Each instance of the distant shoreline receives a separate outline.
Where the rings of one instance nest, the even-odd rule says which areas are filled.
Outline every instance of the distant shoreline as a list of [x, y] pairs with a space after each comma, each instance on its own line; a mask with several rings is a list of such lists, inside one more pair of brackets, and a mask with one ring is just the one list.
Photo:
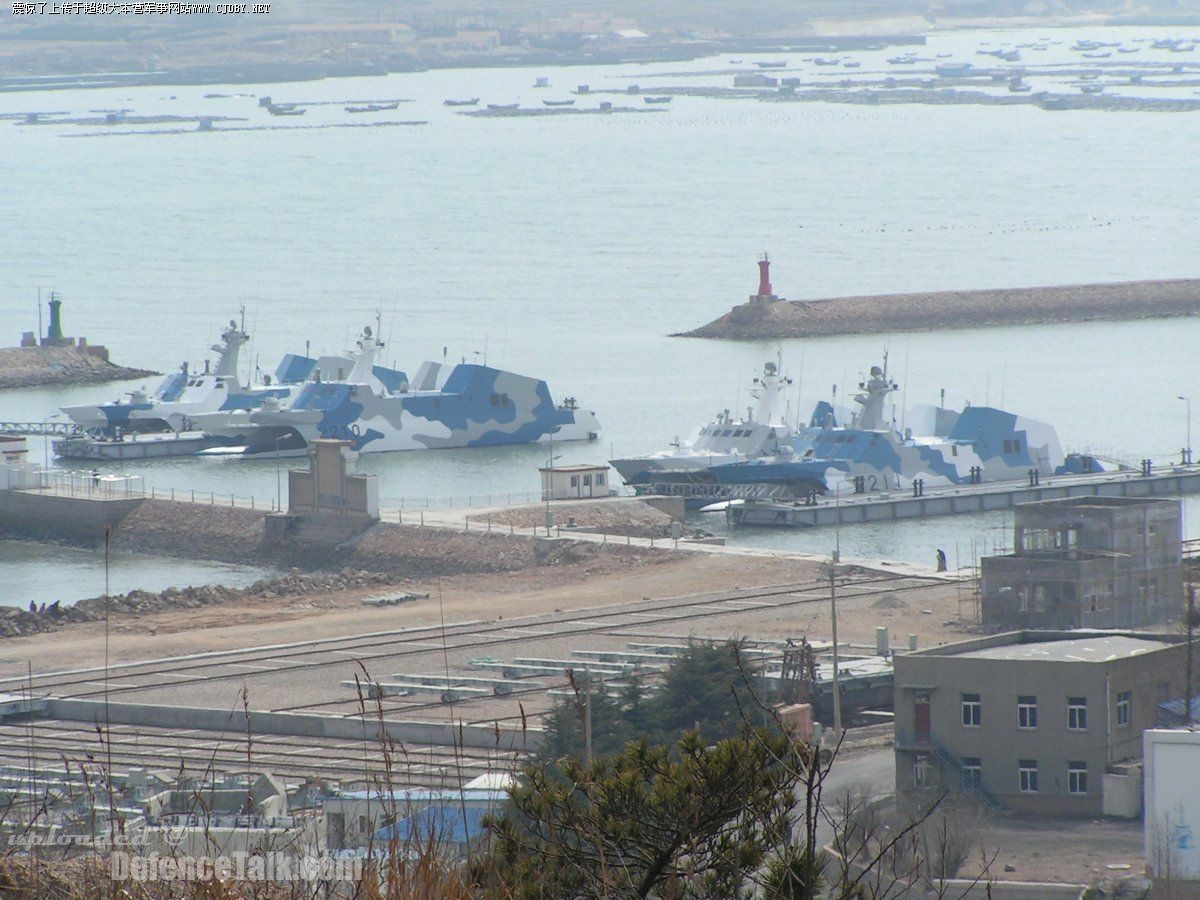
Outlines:
[[[818, 16], [798, 26], [802, 33], [731, 34], [695, 39], [661, 33], [642, 41], [567, 49], [552, 49], [518, 44], [496, 48], [493, 52], [431, 53], [420, 48], [406, 52], [384, 45], [353, 44], [355, 59], [323, 58], [300, 54], [288, 59], [272, 59], [234, 43], [223, 43], [221, 33], [194, 43], [185, 40], [172, 42], [173, 60], [157, 70], [144, 70], [146, 54], [160, 54], [159, 42], [145, 46], [103, 35], [89, 41], [44, 36], [44, 32], [13, 30], [8, 58], [0, 57], [0, 93], [147, 86], [270, 84], [448, 69], [610, 65], [691, 60], [725, 53], [844, 52], [873, 47], [925, 44], [928, 34], [986, 30], [1061, 29], [1099, 27], [1194, 27], [1200, 24], [1200, 16], [1171, 12], [1121, 16], [1082, 12], [1049, 16], [973, 17], [945, 18], [917, 13], [859, 18]], [[337, 20], [330, 20], [329, 54], [338, 44]], [[57, 60], [45, 69], [26, 61], [29, 56]]]
[[865, 333], [994, 327], [1101, 320], [1125, 320], [1200, 315], [1200, 278], [1076, 285], [855, 296], [804, 301], [761, 301], [754, 299], [733, 308], [729, 313], [703, 326], [671, 336], [734, 340], [767, 340]]

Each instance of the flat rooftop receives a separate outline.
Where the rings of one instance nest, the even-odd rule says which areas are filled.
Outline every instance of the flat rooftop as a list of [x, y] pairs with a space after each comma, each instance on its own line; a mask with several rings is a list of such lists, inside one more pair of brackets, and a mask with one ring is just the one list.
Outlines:
[[1178, 501], [1172, 498], [1144, 497], [1114, 497], [1116, 496], [1086, 496], [1059, 498], [1021, 503], [1016, 505], [1017, 510], [1023, 507], [1043, 508], [1127, 508], [1144, 506], [1148, 507], [1170, 505], [1177, 505]]
[[955, 655], [960, 658], [1008, 660], [1048, 660], [1068, 662], [1100, 662], [1130, 657], [1170, 647], [1170, 642], [1114, 634], [1110, 635], [1095, 635], [1081, 638], [1009, 644], [966, 651]]

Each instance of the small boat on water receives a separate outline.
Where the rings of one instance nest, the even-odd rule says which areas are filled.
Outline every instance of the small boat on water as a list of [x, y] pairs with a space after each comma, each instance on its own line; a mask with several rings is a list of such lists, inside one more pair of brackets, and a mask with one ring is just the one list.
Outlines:
[[782, 68], [786, 67], [787, 63], [786, 61], [772, 61], [768, 62], [764, 61], [757, 61], [753, 64], [761, 69], [769, 69]]
[[543, 104], [548, 107], [567, 107], [572, 106], [576, 103], [576, 99], [567, 99], [563, 100], [542, 100]]
[[272, 104], [266, 107], [270, 113], [275, 116], [297, 116], [305, 114], [307, 110], [303, 108], [298, 107], [294, 104]]
[[1098, 94], [1102, 93], [1104, 89], [1104, 85], [1091, 83], [1093, 84], [1085, 84], [1081, 85], [1081, 92], [1088, 94]]
[[861, 67], [862, 63], [859, 61], [855, 61], [851, 60], [843, 63], [843, 67], [850, 68], [856, 68]]
[[398, 101], [389, 103], [369, 104], [362, 106], [349, 106], [345, 107], [345, 111], [351, 113], [366, 113], [390, 110], [394, 110], [398, 108]]
[[1008, 91], [1016, 93], [1024, 93], [1032, 90], [1032, 86], [1018, 79], [1013, 79], [1008, 86]]
[[1118, 49], [1118, 53], [1126, 54], [1135, 53], [1139, 52], [1140, 48], [1128, 48], [1122, 47]]
[[487, 104], [487, 109], [493, 111], [510, 111], [518, 109], [520, 104], [518, 103], [513, 103], [509, 104]]
[[667, 104], [672, 101], [673, 97], [669, 96], [645, 96], [643, 101], [647, 104]]
[[1108, 58], [1112, 55], [1110, 51], [1106, 51], [1102, 52], [1085, 52], [1081, 55], [1086, 58], [1097, 59], [1101, 59]]
[[479, 96], [474, 98], [466, 99], [447, 99], [443, 101], [443, 105], [449, 107], [460, 107], [473, 106], [478, 104], [480, 100]]

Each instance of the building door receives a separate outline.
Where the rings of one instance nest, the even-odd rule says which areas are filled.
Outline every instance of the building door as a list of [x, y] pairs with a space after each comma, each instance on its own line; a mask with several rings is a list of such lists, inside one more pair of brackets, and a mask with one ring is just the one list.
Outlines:
[[326, 843], [329, 850], [339, 850], [344, 848], [345, 840], [345, 813], [327, 813]]
[[592, 487], [592, 475], [583, 475], [584, 495], [585, 497], [590, 498], [593, 496]]
[[914, 732], [915, 741], [919, 743], [926, 743], [930, 740], [931, 732], [931, 711], [930, 694], [926, 691], [916, 692], [915, 701]]

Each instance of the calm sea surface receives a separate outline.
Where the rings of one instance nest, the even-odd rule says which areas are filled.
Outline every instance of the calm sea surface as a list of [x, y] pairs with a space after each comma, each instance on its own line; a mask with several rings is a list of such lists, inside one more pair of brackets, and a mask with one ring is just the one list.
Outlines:
[[[412, 373], [425, 358], [476, 359], [548, 379], [554, 392], [596, 410], [604, 429], [598, 444], [555, 445], [564, 463], [656, 450], [722, 409], [744, 407], [750, 377], [780, 349], [804, 411], [888, 354], [905, 402], [991, 403], [1055, 424], [1065, 446], [1166, 461], [1186, 440], [1186, 395], [1198, 400], [1200, 320], [1170, 320], [844, 337], [778, 344], [709, 342], [666, 337], [716, 317], [756, 289], [756, 254], [771, 252], [775, 290], [789, 299], [885, 292], [1199, 276], [1200, 113], [1045, 111], [1030, 106], [871, 106], [679, 97], [662, 113], [471, 119], [441, 105], [445, 97], [539, 106], [586, 82], [595, 90], [731, 84], [733, 64], [717, 58], [640, 66], [455, 70], [283, 85], [146, 88], [0, 95], [0, 112], [130, 109], [131, 114], [223, 115], [278, 129], [122, 135], [141, 126], [0, 125], [0, 345], [37, 326], [37, 287], [62, 291], [67, 332], [108, 346], [116, 362], [171, 371], [184, 360], [199, 367], [223, 324], [244, 306], [253, 359], [270, 373], [285, 351], [340, 352], [381, 309], [389, 360]], [[533, 491], [546, 447], [364, 455], [359, 468], [380, 475], [383, 505]], [[1140, 51], [1104, 63], [1192, 63], [1191, 55], [1151, 50], [1150, 37], [1194, 37], [1193, 29], [1089, 29], [935, 35], [919, 54], [932, 60], [900, 71], [884, 62], [898, 50], [854, 54], [863, 67], [826, 73], [797, 54], [781, 54], [805, 83], [910, 74], [949, 59], [989, 64], [976, 49], [1048, 39], [1046, 52], [1022, 51], [1031, 66], [1082, 62], [1068, 47], [1078, 38], [1119, 41]], [[842, 529], [843, 554], [932, 561], [932, 547], [1000, 544], [1006, 521], [987, 516]], [[177, 459], [130, 468], [157, 488], [273, 497], [275, 463]], [[0, 419], [42, 420], [65, 404], [110, 399], [137, 384], [3, 392]], [[256, 103], [262, 93], [280, 102], [412, 98], [392, 112], [350, 116], [340, 101], [312, 107], [302, 118], [271, 118]], [[833, 535], [745, 531], [734, 540], [827, 552]], [[0, 595], [39, 564], [24, 553], [0, 553]], [[418, 127], [309, 127], [422, 119]], [[1185, 96], [1191, 90], [1139, 88], [1146, 96]], [[616, 105], [646, 109], [639, 97], [609, 97]], [[579, 97], [577, 107], [594, 109], [601, 97]], [[1189, 517], [1189, 534], [1200, 529], [1199, 509]], [[1044, 75], [1062, 91], [1072, 78]]]

